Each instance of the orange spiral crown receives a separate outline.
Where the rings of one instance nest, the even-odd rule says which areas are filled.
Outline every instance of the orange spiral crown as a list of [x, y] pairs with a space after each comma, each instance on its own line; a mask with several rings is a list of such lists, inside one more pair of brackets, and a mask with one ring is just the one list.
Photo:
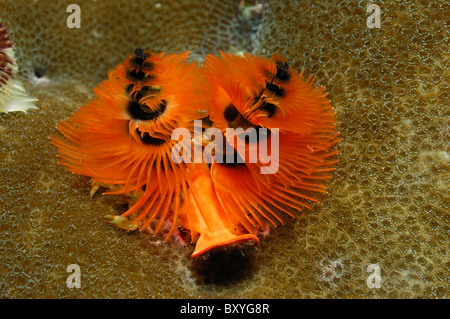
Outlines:
[[[138, 199], [120, 216], [107, 216], [106, 220], [119, 227], [130, 230], [152, 227], [156, 235], [168, 219], [171, 225], [166, 240], [179, 229], [189, 229], [191, 242], [197, 242], [193, 258], [221, 246], [246, 243], [257, 244], [259, 231], [283, 222], [280, 212], [293, 216], [304, 208], [310, 208], [309, 201], [318, 202], [318, 194], [327, 192], [324, 180], [329, 179], [335, 164], [333, 147], [338, 141], [333, 110], [322, 88], [314, 88], [312, 76], [305, 80], [279, 55], [271, 59], [250, 55], [241, 57], [223, 53], [219, 57], [208, 55], [202, 68], [196, 64], [186, 62], [188, 52], [177, 55], [156, 54], [139, 48], [122, 63], [109, 73], [108, 79], [94, 89], [96, 96], [68, 119], [59, 123], [57, 127], [64, 137], [52, 137], [52, 142], [59, 150], [60, 163], [74, 173], [92, 177], [93, 181], [111, 187], [109, 194], [132, 194]], [[192, 149], [213, 146], [213, 163], [204, 160], [174, 161], [172, 150], [180, 145], [186, 146], [182, 159], [190, 158]], [[174, 140], [171, 134], [178, 128], [188, 129], [189, 138]], [[202, 139], [209, 129], [216, 129], [216, 139]], [[194, 126], [195, 120], [203, 120], [200, 135]], [[217, 160], [227, 154], [231, 162]]]

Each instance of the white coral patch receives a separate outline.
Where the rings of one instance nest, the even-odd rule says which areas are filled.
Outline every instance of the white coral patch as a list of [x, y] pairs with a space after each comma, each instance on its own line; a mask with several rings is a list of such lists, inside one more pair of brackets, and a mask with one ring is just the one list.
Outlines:
[[[37, 99], [29, 96], [23, 86], [20, 80], [13, 78], [8, 81], [3, 87], [0, 87], [0, 112], [4, 112], [21, 111], [25, 112], [29, 109], [37, 109], [34, 103]], [[18, 68], [15, 62], [14, 50], [12, 48], [8, 48], [2, 52], [10, 57], [13, 63], [10, 65], [14, 75], [16, 74]]]
[[36, 109], [34, 103], [37, 99], [29, 96], [23, 87], [21, 81], [13, 79], [9, 81], [6, 87], [0, 90], [0, 112], [4, 112], [21, 111], [25, 112], [29, 109]]

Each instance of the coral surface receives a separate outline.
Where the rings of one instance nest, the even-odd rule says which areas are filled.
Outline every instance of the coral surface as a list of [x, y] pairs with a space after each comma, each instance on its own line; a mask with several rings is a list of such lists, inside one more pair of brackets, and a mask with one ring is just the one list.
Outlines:
[[[27, 92], [39, 99], [37, 111], [0, 114], [0, 296], [4, 298], [87, 298], [91, 297], [196, 298], [448, 298], [450, 266], [449, 255], [449, 93], [449, 56], [448, 1], [375, 1], [381, 9], [381, 28], [368, 28], [367, 1], [264, 1], [262, 10], [244, 11], [238, 1], [146, 1], [77, 1], [81, 9], [81, 28], [67, 28], [69, 1], [50, 1], [0, 0], [1, 19], [8, 26], [15, 41], [17, 60]], [[324, 86], [335, 109], [341, 138], [339, 163], [321, 204], [270, 232], [258, 247], [212, 255], [208, 260], [190, 260], [193, 247], [180, 245], [175, 241], [164, 244], [160, 238], [144, 233], [126, 233], [102, 222], [102, 216], [127, 209], [112, 197], [97, 195], [90, 200], [90, 178], [70, 174], [57, 164], [56, 151], [47, 138], [56, 133], [55, 124], [75, 111], [92, 96], [92, 88], [107, 76], [107, 72], [126, 57], [137, 46], [174, 53], [191, 50], [193, 58], [200, 61], [205, 53], [250, 51], [262, 55], [283, 54], [297, 70], [316, 75], [317, 85]], [[69, 264], [79, 264], [81, 272], [81, 289], [66, 286]], [[379, 266], [381, 277], [380, 288], [371, 288], [368, 267], [371, 263]]]

